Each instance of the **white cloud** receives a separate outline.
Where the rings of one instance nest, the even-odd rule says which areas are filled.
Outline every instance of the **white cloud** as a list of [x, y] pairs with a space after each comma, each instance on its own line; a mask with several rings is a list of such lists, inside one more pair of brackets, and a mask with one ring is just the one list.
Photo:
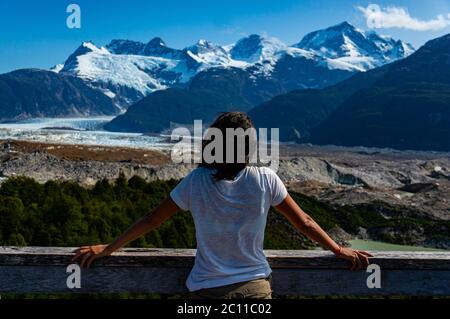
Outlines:
[[358, 6], [357, 9], [361, 11], [366, 18], [366, 23], [369, 28], [401, 28], [419, 31], [438, 30], [445, 28], [450, 25], [450, 14], [443, 15], [441, 14], [430, 20], [421, 20], [410, 15], [407, 9], [401, 7], [389, 6], [382, 8], [376, 4], [371, 4], [366, 7]]

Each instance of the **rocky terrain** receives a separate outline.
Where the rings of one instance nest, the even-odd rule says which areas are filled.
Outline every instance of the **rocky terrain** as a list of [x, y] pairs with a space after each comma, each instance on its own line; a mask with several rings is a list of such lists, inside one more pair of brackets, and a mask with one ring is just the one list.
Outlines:
[[0, 141], [0, 178], [4, 178], [16, 176], [25, 176], [33, 178], [40, 182], [45, 182], [49, 180], [66, 180], [75, 181], [84, 186], [92, 186], [99, 180], [105, 179], [114, 180], [122, 173], [128, 178], [137, 175], [149, 181], [159, 179], [165, 180], [172, 179], [179, 179], [186, 175], [191, 169], [187, 166], [171, 164], [169, 155], [159, 151], [141, 150], [126, 148], [117, 148], [93, 146], [69, 145], [62, 145], [17, 141]]
[[381, 202], [406, 211], [412, 211], [416, 214], [435, 219], [450, 220], [450, 153], [399, 151], [380, 149], [333, 147], [323, 147], [303, 145], [293, 145], [284, 147], [278, 173], [291, 189], [313, 196], [323, 201], [343, 205], [352, 205], [377, 202]]
[[[396, 151], [384, 149], [376, 149], [333, 147], [321, 147], [305, 145], [283, 145], [280, 151], [281, 156], [278, 174], [290, 189], [335, 205], [354, 205], [378, 202], [394, 207], [398, 210], [438, 220], [450, 220], [450, 154], [446, 153]], [[172, 164], [169, 152], [134, 149], [91, 146], [59, 145], [17, 141], [0, 141], [0, 178], [12, 176], [29, 176], [41, 182], [49, 180], [72, 180], [88, 187], [101, 179], [113, 180], [122, 173], [129, 178], [136, 174], [148, 181], [158, 179], [180, 179], [193, 168], [189, 165]]]

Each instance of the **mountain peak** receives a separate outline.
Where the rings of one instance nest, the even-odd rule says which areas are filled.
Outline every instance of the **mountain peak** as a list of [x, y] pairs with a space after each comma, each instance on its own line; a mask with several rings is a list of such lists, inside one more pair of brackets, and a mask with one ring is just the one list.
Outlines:
[[143, 55], [152, 56], [160, 56], [160, 57], [164, 56], [166, 57], [176, 55], [178, 52], [178, 50], [174, 49], [168, 47], [164, 41], [159, 37], [155, 37], [149, 41], [145, 46], [143, 50]]
[[262, 49], [262, 44], [261, 37], [255, 33], [241, 39], [236, 43], [233, 46], [230, 52], [232, 58], [236, 60], [240, 60], [249, 62], [259, 59], [258, 57], [261, 53]]
[[207, 50], [214, 50], [218, 48], [219, 48], [219, 46], [209, 41], [203, 39], [199, 39], [194, 46], [190, 47], [191, 48], [195, 48], [200, 51]]
[[212, 43], [204, 39], [200, 39], [197, 41], [197, 45], [202, 46], [210, 46], [211, 44]]
[[87, 54], [85, 53], [93, 52], [101, 54], [110, 54], [110, 53], [107, 48], [103, 47], [104, 46], [100, 47], [96, 46], [92, 41], [86, 41], [81, 43], [81, 46], [74, 52], [77, 53], [78, 51], [78, 55]]
[[310, 49], [319, 51], [323, 48], [335, 47], [332, 49], [340, 49], [340, 48], [348, 38], [353, 42], [358, 41], [360, 42], [365, 40], [365, 34], [346, 21], [338, 24], [327, 28], [311, 32], [304, 36], [300, 42], [293, 46], [303, 49]]
[[220, 55], [222, 55], [226, 54], [225, 50], [221, 47], [209, 41], [202, 39], [200, 39], [193, 45], [184, 49], [187, 51], [189, 51], [195, 54], [202, 54], [211, 52], [220, 53]]
[[236, 60], [244, 61], [249, 63], [260, 62], [267, 60], [273, 60], [275, 56], [286, 50], [287, 46], [278, 39], [260, 35], [256, 34], [253, 34], [241, 39], [233, 45], [230, 51], [231, 57]]
[[122, 39], [115, 39], [110, 42], [106, 47], [111, 53], [125, 55], [125, 54], [138, 55], [144, 55], [160, 51], [163, 48], [167, 48], [165, 43], [160, 37], [156, 37], [151, 39], [147, 44], [137, 41]]
[[162, 38], [158, 37], [155, 37], [149, 41], [147, 45], [147, 46], [156, 47], [166, 47], [166, 43], [164, 42]]
[[254, 41], [263, 39], [264, 37], [262, 35], [256, 34], [250, 34], [250, 35], [246, 37], [250, 40], [254, 40]]
[[83, 41], [80, 47], [84, 48], [89, 51], [92, 52], [97, 52], [102, 51], [103, 48], [100, 48], [95, 45], [92, 41], [85, 41], [84, 43]]
[[293, 46], [302, 49], [312, 51], [322, 57], [328, 59], [332, 59], [336, 62], [352, 63], [359, 71], [364, 71], [407, 56], [414, 51], [412, 46], [396, 40], [390, 37], [380, 35], [375, 32], [365, 32], [344, 21], [345, 22], [320, 30], [309, 33], [297, 44]]
[[82, 42], [80, 46], [70, 55], [64, 63], [64, 67], [60, 69], [58, 73], [61, 72], [66, 72], [71, 70], [76, 67], [76, 66], [78, 62], [78, 57], [81, 56], [94, 52], [104, 54], [109, 54], [109, 51], [105, 48], [103, 47], [99, 48], [91, 41], [84, 41], [86, 42]]
[[340, 23], [333, 26], [326, 28], [329, 29], [342, 29], [340, 30], [347, 29], [351, 29], [355, 30], [356, 28], [350, 23], [346, 21], [344, 21]]
[[145, 45], [144, 43], [136, 41], [120, 39], [113, 39], [106, 47], [111, 53], [118, 54], [132, 54], [136, 55], [141, 54], [142, 51]]
[[436, 49], [440, 48], [449, 50], [450, 46], [450, 33], [428, 41], [424, 44], [423, 48], [428, 48], [428, 49], [432, 48]]

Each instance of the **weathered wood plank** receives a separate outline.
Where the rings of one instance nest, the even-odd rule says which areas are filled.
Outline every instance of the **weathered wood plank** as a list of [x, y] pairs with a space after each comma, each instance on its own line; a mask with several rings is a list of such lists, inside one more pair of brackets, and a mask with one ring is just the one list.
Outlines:
[[[190, 269], [186, 268], [138, 268], [120, 267], [94, 268], [81, 271], [81, 289], [69, 289], [66, 284], [67, 275], [65, 267], [59, 266], [31, 266], [27, 267], [5, 266], [0, 268], [0, 292], [30, 293], [34, 292], [49, 293], [86, 293], [90, 292], [115, 293], [125, 292], [148, 293], [186, 293], [186, 288], [184, 283]], [[366, 283], [368, 275], [365, 271], [353, 272], [343, 270], [297, 269], [273, 269], [273, 288], [276, 293], [282, 295], [306, 295], [315, 296], [319, 295], [362, 296], [377, 295], [450, 296], [450, 271], [419, 271], [386, 270], [381, 273], [381, 288], [368, 288]]]
[[[71, 262], [73, 248], [49, 247], [0, 247], [0, 292], [30, 293], [34, 292], [55, 293], [59, 292], [76, 293], [99, 292], [111, 293], [126, 292], [155, 293], [186, 293], [185, 280], [193, 264], [195, 254], [195, 250], [176, 249], [125, 249], [97, 262], [93, 268], [81, 271], [81, 289], [69, 289], [66, 284], [69, 274], [65, 269]], [[327, 252], [321, 251], [275, 251], [267, 250], [266, 254], [273, 270], [273, 288], [276, 293], [284, 295], [353, 295], [357, 296], [384, 295], [450, 296], [450, 252], [375, 252], [375, 257], [370, 261], [381, 267], [381, 288], [368, 288], [366, 281], [370, 274], [364, 271], [352, 272], [346, 269], [348, 265], [343, 261], [337, 259]]]
[[189, 268], [181, 268], [131, 267], [100, 267], [81, 270], [81, 288], [69, 289], [66, 283], [69, 275], [66, 271], [66, 267], [60, 266], [0, 266], [0, 292], [5, 293], [11, 292], [18, 293], [119, 293], [127, 292], [144, 293], [181, 293], [186, 292], [185, 281], [190, 270]]
[[274, 291], [281, 295], [293, 295], [328, 296], [332, 295], [345, 296], [370, 296], [374, 295], [381, 296], [403, 295], [412, 296], [450, 296], [450, 272], [443, 270], [434, 271], [416, 270], [385, 270], [381, 269], [381, 287], [369, 289], [367, 285], [367, 277], [370, 275], [364, 271], [353, 272], [345, 270], [304, 269], [292, 271], [288, 269], [276, 269], [273, 274], [274, 282]]
[[[195, 256], [195, 250], [191, 249], [146, 249], [128, 248], [115, 253], [112, 255], [95, 262], [95, 266], [108, 267], [120, 266], [139, 267], [164, 267], [177, 268], [192, 267]], [[31, 266], [50, 265], [54, 266], [59, 265], [69, 265], [73, 256], [73, 251], [77, 248], [70, 247], [66, 248], [58, 247], [25, 247], [21, 248], [15, 247], [0, 247], [0, 265], [12, 265]]]
[[[151, 267], [166, 267], [175, 268], [192, 267], [196, 251], [192, 249], [146, 249], [128, 248], [116, 253], [97, 262], [96, 265], [105, 267], [118, 266], [140, 267], [144, 266]], [[267, 250], [266, 255], [272, 268], [337, 269], [348, 269], [348, 262], [335, 258], [332, 253], [324, 251], [278, 250]], [[66, 265], [70, 262], [74, 248], [52, 247], [0, 247], [0, 265]], [[370, 259], [372, 263], [377, 263], [382, 269], [450, 269], [450, 252], [373, 252], [375, 257]]]

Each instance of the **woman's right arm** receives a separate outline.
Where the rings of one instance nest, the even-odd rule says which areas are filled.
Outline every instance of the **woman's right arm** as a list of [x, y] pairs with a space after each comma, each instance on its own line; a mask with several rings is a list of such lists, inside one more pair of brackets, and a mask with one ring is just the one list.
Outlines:
[[350, 248], [341, 247], [307, 214], [299, 207], [289, 194], [288, 194], [284, 200], [274, 208], [281, 213], [301, 232], [311, 239], [319, 243], [323, 247], [327, 248], [337, 255], [337, 257], [351, 261], [352, 265], [351, 270], [358, 270], [362, 268], [366, 268], [369, 264], [368, 257], [372, 257], [372, 255], [366, 251], [354, 250]]
[[80, 266], [88, 268], [94, 260], [111, 254], [115, 251], [119, 249], [142, 236], [148, 232], [158, 227], [166, 220], [180, 210], [180, 209], [170, 197], [169, 197], [160, 203], [160, 205], [149, 213], [137, 221], [131, 226], [120, 236], [108, 245], [103, 245], [85, 246], [81, 247], [75, 251], [75, 255], [72, 260], [75, 261], [80, 261]]

